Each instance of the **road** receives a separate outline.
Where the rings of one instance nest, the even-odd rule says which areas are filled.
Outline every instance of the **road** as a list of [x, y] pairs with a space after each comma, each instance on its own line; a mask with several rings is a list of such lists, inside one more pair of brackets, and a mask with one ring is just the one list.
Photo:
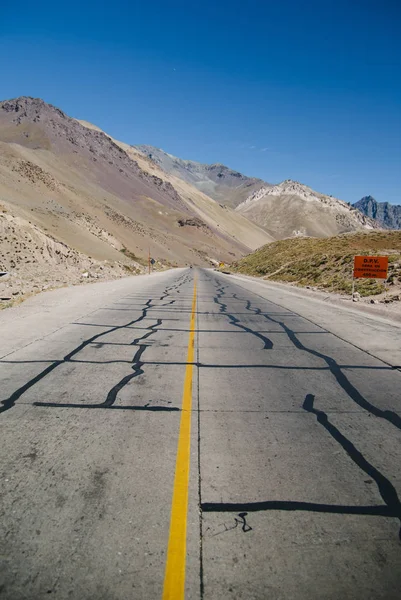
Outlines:
[[82, 600], [175, 599], [190, 599], [376, 599], [397, 599], [401, 597], [401, 371], [387, 359], [390, 346], [401, 350], [401, 328], [310, 301], [302, 301], [251, 282], [201, 269], [179, 269], [153, 275], [47, 293], [0, 315], [0, 428], [2, 473], [0, 503], [0, 597], [5, 600], [76, 599]]

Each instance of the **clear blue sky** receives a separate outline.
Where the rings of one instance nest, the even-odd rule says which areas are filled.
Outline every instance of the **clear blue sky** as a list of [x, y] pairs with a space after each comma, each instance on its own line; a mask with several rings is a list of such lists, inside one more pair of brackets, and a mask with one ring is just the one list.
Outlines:
[[124, 142], [152, 144], [178, 156], [206, 162], [218, 162], [273, 183], [290, 177], [352, 203], [368, 193], [380, 200], [401, 204], [401, 0], [191, 0], [179, 1], [157, 0], [54, 2], [3, 2], [0, 18], [0, 99], [25, 95], [41, 97], [73, 116], [89, 120]]

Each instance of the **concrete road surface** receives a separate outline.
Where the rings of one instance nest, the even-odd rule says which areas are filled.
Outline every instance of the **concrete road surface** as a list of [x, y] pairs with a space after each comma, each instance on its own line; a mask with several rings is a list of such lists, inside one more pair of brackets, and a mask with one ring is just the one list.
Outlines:
[[229, 599], [288, 600], [401, 599], [401, 370], [401, 330], [398, 325], [298, 297], [254, 282], [199, 269], [179, 269], [160, 274], [46, 293], [0, 315], [0, 466], [0, 597], [5, 600], [89, 600], [183, 599]]

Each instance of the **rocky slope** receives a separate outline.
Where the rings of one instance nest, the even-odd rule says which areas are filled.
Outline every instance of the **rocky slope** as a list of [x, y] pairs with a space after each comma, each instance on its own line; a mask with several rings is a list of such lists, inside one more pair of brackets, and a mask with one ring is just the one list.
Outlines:
[[152, 146], [134, 146], [133, 148], [165, 172], [189, 183], [224, 205], [234, 207], [237, 212], [265, 229], [275, 239], [304, 235], [323, 237], [351, 231], [376, 228], [382, 226], [368, 215], [363, 216], [347, 203], [317, 192], [306, 186], [291, 180], [287, 180], [277, 185], [273, 185], [256, 178], [250, 178], [221, 164], [208, 165], [189, 160], [183, 160]]
[[96, 280], [118, 278], [128, 274], [140, 273], [145, 270], [142, 265], [127, 257], [122, 252], [120, 261], [98, 261], [73, 249], [67, 245], [46, 234], [38, 227], [26, 220], [12, 214], [12, 207], [3, 203], [0, 207], [0, 273], [5, 273], [0, 279], [0, 308], [28, 295], [56, 287], [80, 283], [84, 283]]
[[196, 187], [199, 190], [220, 203], [228, 206], [234, 208], [243, 201], [251, 194], [263, 186], [269, 186], [260, 179], [248, 177], [221, 164], [204, 164], [194, 161], [181, 159], [167, 153], [160, 149], [147, 145], [139, 145], [134, 148], [151, 160], [163, 170], [168, 173], [174, 175]]
[[316, 192], [307, 186], [291, 180], [287, 180], [275, 186], [264, 186], [249, 196], [244, 202], [237, 206], [236, 211], [263, 227], [278, 239], [289, 237], [306, 236], [325, 237], [353, 231], [380, 228], [379, 224], [348, 204], [333, 197]]
[[86, 125], [39, 99], [24, 97], [0, 103], [0, 201], [10, 206], [13, 216], [23, 219], [73, 250], [99, 261], [119, 262], [125, 256], [147, 257], [148, 251], [163, 265], [210, 264], [211, 259], [229, 261], [272, 239], [266, 232], [237, 213], [221, 207], [211, 199], [204, 196], [189, 184], [185, 184], [185, 193], [175, 187], [163, 171], [148, 165], [144, 156], [112, 138], [96, 127]]
[[353, 205], [356, 208], [368, 217], [377, 221], [380, 225], [389, 229], [401, 229], [401, 205], [392, 205], [387, 202], [378, 202], [371, 196], [365, 196]]
[[[235, 240], [241, 247], [243, 251], [250, 247], [254, 249], [276, 238], [267, 233], [263, 228], [259, 227], [227, 206], [220, 204], [183, 179], [162, 169], [156, 162], [135, 147], [111, 138], [119, 146], [139, 165], [142, 170], [151, 176], [155, 176], [171, 184], [190, 208], [193, 213], [215, 233], [226, 239]], [[99, 130], [96, 126], [84, 121], [79, 122], [91, 129]]]

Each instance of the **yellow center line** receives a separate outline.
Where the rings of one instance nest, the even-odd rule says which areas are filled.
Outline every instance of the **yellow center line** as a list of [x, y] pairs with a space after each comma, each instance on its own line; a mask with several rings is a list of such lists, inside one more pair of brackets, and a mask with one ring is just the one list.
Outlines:
[[163, 593], [163, 600], [183, 600], [185, 591], [186, 541], [188, 502], [188, 493], [190, 462], [190, 448], [193, 368], [194, 358], [195, 332], [196, 286], [195, 280], [192, 304], [187, 360], [182, 401], [182, 408], [177, 453], [170, 523], [170, 528]]

